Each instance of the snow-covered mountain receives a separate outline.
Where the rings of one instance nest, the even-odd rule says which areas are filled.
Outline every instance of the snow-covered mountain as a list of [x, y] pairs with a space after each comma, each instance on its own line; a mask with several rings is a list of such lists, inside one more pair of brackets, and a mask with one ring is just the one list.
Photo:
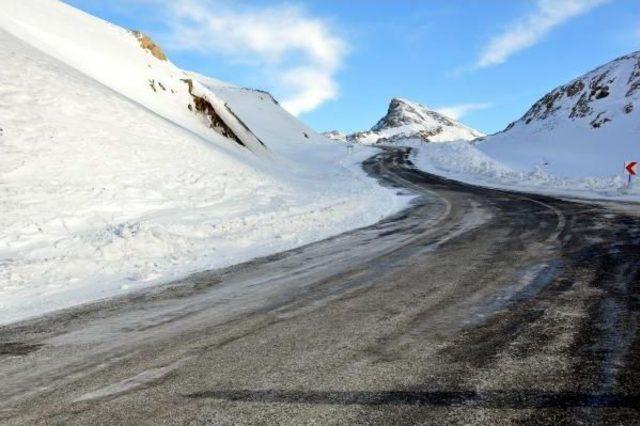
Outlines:
[[624, 169], [624, 162], [640, 161], [640, 51], [616, 59], [556, 88], [537, 101], [522, 118], [512, 123], [503, 131], [471, 143], [415, 144], [417, 151], [415, 163], [426, 171], [478, 185], [566, 196], [603, 199], [607, 198], [640, 202], [640, 179], [634, 179], [629, 184]]
[[368, 131], [359, 132], [345, 136], [335, 131], [323, 134], [330, 139], [369, 144], [396, 142], [405, 139], [419, 139], [425, 142], [440, 142], [458, 140], [472, 140], [484, 135], [482, 133], [425, 106], [402, 98], [393, 98], [390, 103], [387, 114], [374, 126]]
[[267, 92], [244, 89], [178, 68], [154, 41], [143, 34], [117, 27], [55, 0], [1, 0], [0, 23], [0, 253], [0, 323], [177, 278], [194, 271], [225, 266], [297, 246], [372, 223], [402, 207], [406, 201], [365, 175], [358, 160], [372, 154], [364, 147], [347, 158], [345, 147], [326, 143], [326, 139], [283, 110]]
[[552, 131], [556, 127], [567, 121], [578, 122], [596, 129], [615, 121], [628, 119], [633, 111], [640, 97], [640, 51], [618, 58], [572, 81], [553, 90], [536, 102], [522, 118], [508, 126], [506, 132], [518, 126], [528, 126], [535, 127], [543, 122], [547, 129]]
[[522, 118], [512, 123], [503, 131], [487, 138], [486, 142], [479, 144], [479, 148], [488, 155], [513, 167], [528, 169], [539, 167], [558, 176], [609, 176], [621, 172], [623, 163], [640, 158], [640, 52], [635, 52], [616, 59], [589, 72], [553, 90], [534, 103]]

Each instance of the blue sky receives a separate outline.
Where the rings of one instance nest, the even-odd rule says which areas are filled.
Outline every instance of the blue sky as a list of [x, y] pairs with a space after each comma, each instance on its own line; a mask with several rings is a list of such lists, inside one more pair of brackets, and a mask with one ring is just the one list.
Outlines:
[[109, 0], [66, 0], [72, 5], [119, 25], [145, 31], [162, 44], [173, 62], [182, 67], [240, 85], [269, 90], [303, 120], [316, 129], [350, 131], [368, 129], [385, 113], [389, 100], [397, 95], [436, 108], [443, 108], [467, 124], [487, 133], [498, 131], [522, 115], [535, 100], [558, 85], [618, 56], [640, 49], [640, 0], [350, 0]]

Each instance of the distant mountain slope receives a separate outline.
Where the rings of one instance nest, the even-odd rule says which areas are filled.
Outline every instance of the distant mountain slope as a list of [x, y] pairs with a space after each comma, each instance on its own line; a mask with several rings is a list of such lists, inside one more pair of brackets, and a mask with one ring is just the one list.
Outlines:
[[512, 167], [528, 169], [539, 167], [557, 176], [608, 176], [621, 173], [623, 162], [640, 159], [640, 52], [635, 52], [618, 58], [587, 73], [549, 92], [539, 100], [518, 120], [512, 123], [503, 131], [490, 137], [484, 142], [478, 145], [481, 150], [492, 157]]
[[458, 140], [472, 140], [482, 136], [482, 133], [446, 116], [420, 104], [401, 98], [394, 98], [390, 103], [387, 114], [369, 131], [359, 132], [345, 136], [336, 131], [324, 133], [329, 139], [344, 140], [366, 144], [394, 142], [404, 139], [419, 139], [425, 142], [440, 142]]

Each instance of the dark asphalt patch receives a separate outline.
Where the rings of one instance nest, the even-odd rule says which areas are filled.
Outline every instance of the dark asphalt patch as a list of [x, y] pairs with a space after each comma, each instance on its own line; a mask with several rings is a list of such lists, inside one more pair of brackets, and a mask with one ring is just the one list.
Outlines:
[[0, 343], [0, 356], [21, 356], [26, 355], [35, 351], [39, 350], [43, 345], [39, 344], [28, 344], [17, 342], [7, 342], [5, 343]]

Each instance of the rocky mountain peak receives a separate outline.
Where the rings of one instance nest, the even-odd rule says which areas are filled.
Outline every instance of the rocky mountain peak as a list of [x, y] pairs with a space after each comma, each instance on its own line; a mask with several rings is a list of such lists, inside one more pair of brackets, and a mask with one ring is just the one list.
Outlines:
[[506, 132], [515, 126], [539, 126], [552, 127], [560, 121], [582, 122], [594, 129], [598, 129], [616, 120], [628, 118], [633, 110], [639, 108], [640, 96], [640, 50], [618, 58], [587, 73], [553, 90], [545, 95], [532, 106], [521, 119], [508, 125]]
[[[395, 142], [404, 139], [419, 139], [425, 142], [440, 142], [456, 140], [472, 140], [482, 136], [483, 134], [427, 107], [418, 103], [402, 98], [396, 97], [391, 100], [386, 115], [373, 126], [370, 131], [359, 132], [346, 136], [346, 141], [368, 144]], [[337, 139], [333, 134], [331, 138]]]
[[390, 103], [387, 114], [370, 130], [376, 132], [384, 129], [400, 127], [406, 125], [416, 124], [421, 125], [430, 125], [456, 126], [455, 122], [443, 115], [422, 105], [412, 102], [402, 98], [393, 98]]

